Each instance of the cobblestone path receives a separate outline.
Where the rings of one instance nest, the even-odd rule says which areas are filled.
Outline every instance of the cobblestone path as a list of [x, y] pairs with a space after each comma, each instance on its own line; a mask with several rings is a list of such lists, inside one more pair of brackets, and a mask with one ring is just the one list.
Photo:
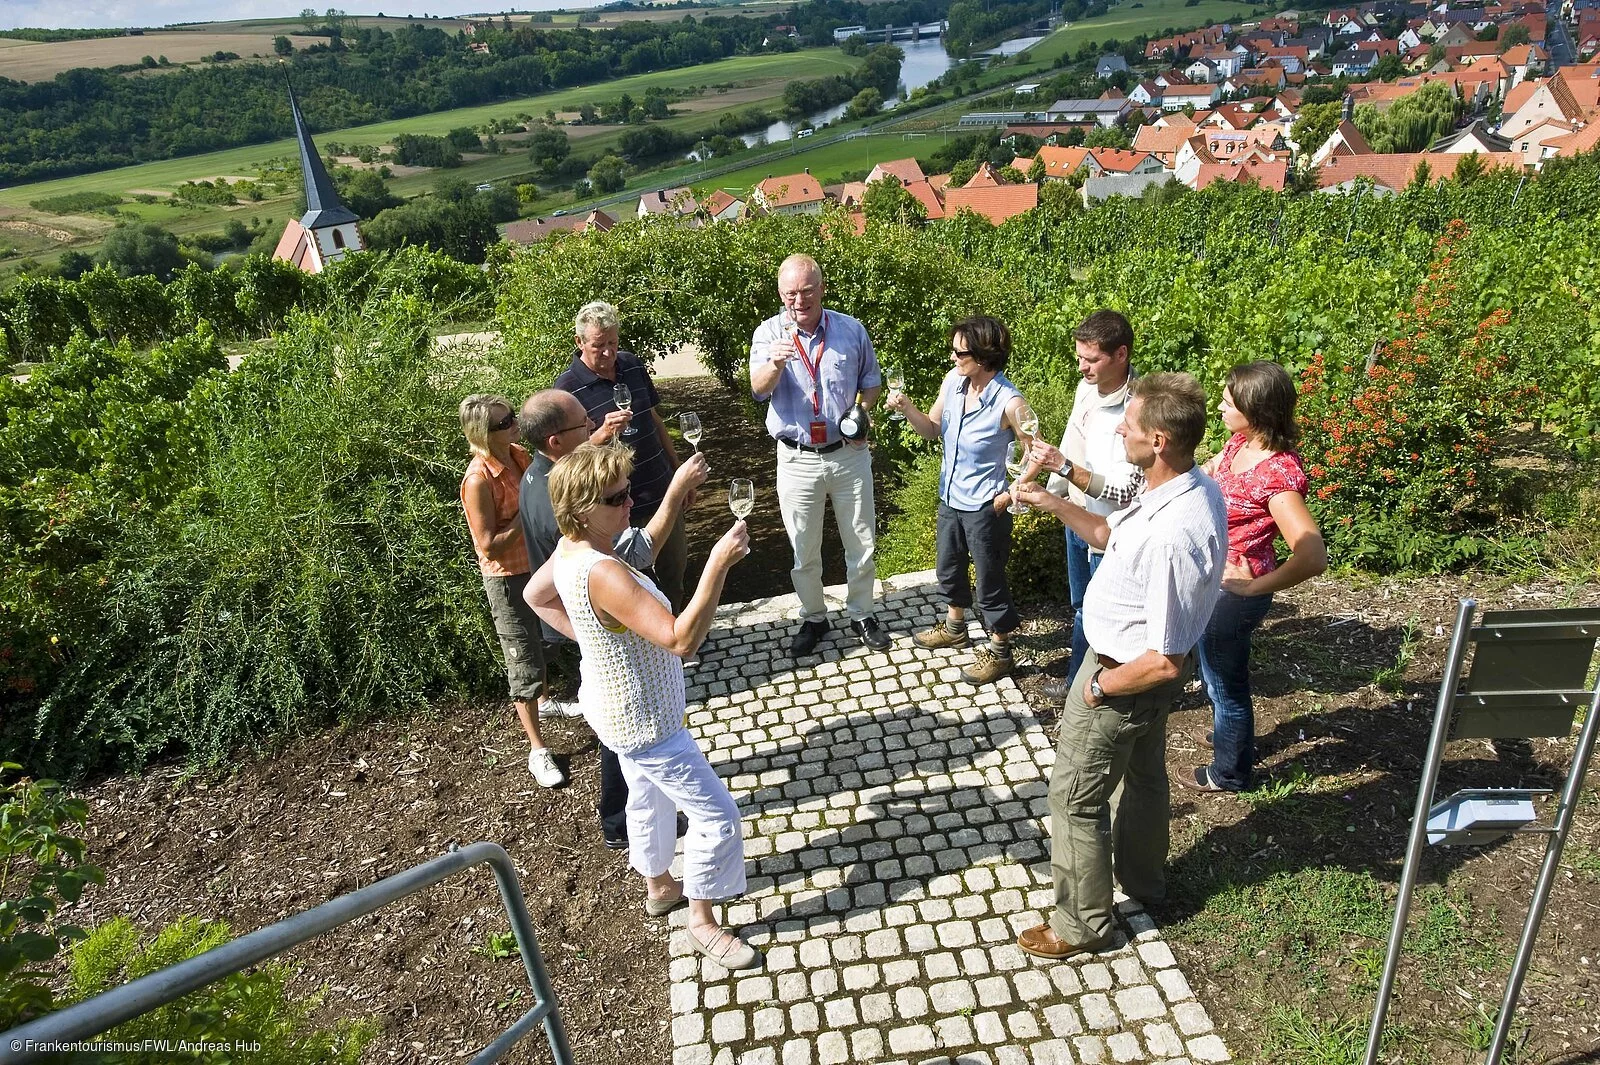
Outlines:
[[725, 920], [765, 954], [761, 968], [735, 975], [693, 953], [679, 909], [671, 937], [672, 1065], [828, 1065], [832, 1063], [1032, 1065], [1113, 1062], [1218, 1063], [1230, 1056], [1149, 915], [1120, 895], [1117, 949], [1062, 963], [1025, 956], [1014, 944], [1018, 931], [1041, 922], [1051, 900], [1046, 788], [1054, 745], [1012, 680], [974, 689], [957, 675], [968, 651], [924, 652], [909, 637], [937, 614], [931, 573], [886, 581], [878, 615], [895, 640], [887, 652], [870, 652], [838, 621], [816, 656], [795, 662], [786, 655], [793, 596], [725, 607], [690, 676], [688, 722], [743, 810], [750, 889], [744, 899], [725, 908]]

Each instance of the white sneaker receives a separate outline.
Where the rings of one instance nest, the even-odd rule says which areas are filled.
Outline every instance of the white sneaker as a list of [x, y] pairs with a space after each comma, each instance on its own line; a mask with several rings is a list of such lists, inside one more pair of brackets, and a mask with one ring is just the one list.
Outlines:
[[539, 707], [541, 715], [557, 716], [567, 718], [583, 718], [583, 712], [577, 701], [565, 701], [552, 698], [547, 698], [541, 702]]
[[547, 788], [552, 788], [564, 783], [564, 776], [547, 747], [531, 748], [527, 762], [529, 771], [540, 786]]

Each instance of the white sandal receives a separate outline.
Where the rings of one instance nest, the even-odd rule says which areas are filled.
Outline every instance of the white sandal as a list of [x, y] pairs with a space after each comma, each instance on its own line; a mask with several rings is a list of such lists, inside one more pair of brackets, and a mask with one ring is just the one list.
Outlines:
[[710, 943], [704, 943], [691, 931], [687, 932], [692, 944], [697, 952], [728, 970], [741, 970], [755, 967], [759, 962], [759, 955], [751, 946], [735, 934], [720, 928]]

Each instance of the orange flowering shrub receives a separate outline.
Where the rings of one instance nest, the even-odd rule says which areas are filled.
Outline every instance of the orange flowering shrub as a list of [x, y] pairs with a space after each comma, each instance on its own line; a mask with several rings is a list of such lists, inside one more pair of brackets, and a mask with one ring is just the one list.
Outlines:
[[1508, 311], [1500, 307], [1479, 320], [1468, 302], [1455, 300], [1461, 268], [1458, 257], [1469, 230], [1456, 219], [1439, 239], [1431, 267], [1407, 310], [1398, 312], [1395, 333], [1367, 363], [1335, 362], [1318, 352], [1301, 375], [1299, 415], [1304, 434], [1301, 450], [1311, 481], [1309, 503], [1338, 562], [1378, 568], [1442, 568], [1483, 554], [1499, 516], [1496, 509], [1501, 472], [1494, 464], [1497, 443], [1513, 424], [1530, 418], [1538, 393], [1514, 372]]

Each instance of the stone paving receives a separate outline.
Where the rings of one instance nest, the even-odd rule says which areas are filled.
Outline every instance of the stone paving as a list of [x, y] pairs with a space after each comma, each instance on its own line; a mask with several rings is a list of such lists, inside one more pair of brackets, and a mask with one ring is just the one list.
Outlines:
[[749, 884], [746, 898], [725, 907], [725, 920], [765, 954], [762, 967], [736, 975], [692, 952], [681, 909], [671, 917], [672, 1065], [831, 1065], [835, 1063], [1021, 1065], [1116, 1062], [1202, 1063], [1231, 1059], [1149, 914], [1119, 894], [1117, 949], [1065, 962], [1035, 960], [1014, 946], [1017, 932], [1040, 922], [1051, 903], [1047, 793], [1054, 744], [1011, 679], [975, 689], [957, 675], [968, 650], [924, 652], [910, 638], [939, 612], [930, 572], [885, 581], [878, 615], [894, 639], [888, 652], [862, 648], [839, 615], [817, 656], [794, 662], [785, 653], [795, 604], [793, 595], [725, 607], [690, 676], [688, 721], [743, 811]]

